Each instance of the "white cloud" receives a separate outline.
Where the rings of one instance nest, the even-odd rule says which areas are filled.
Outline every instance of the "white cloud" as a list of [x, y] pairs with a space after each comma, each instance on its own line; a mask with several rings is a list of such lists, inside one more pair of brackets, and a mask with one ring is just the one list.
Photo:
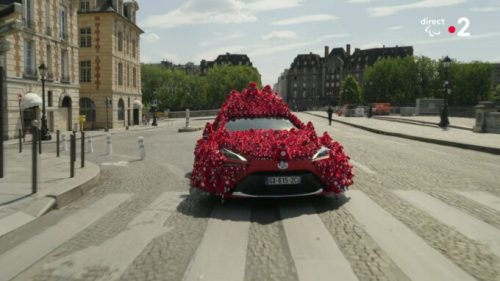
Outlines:
[[272, 31], [266, 35], [262, 38], [263, 40], [278, 39], [294, 39], [298, 38], [298, 36], [295, 32], [287, 30], [282, 30], [284, 31]]
[[400, 25], [396, 26], [392, 26], [387, 28], [387, 30], [399, 30], [404, 28], [404, 26]]
[[267, 11], [283, 9], [298, 7], [302, 5], [303, 0], [271, 0], [273, 1], [265, 0], [257, 0], [247, 4], [248, 8], [254, 11]]
[[244, 35], [243, 33], [239, 31], [235, 31], [237, 32], [231, 32], [225, 33], [215, 32], [214, 31], [213, 36], [214, 37], [209, 40], [204, 41], [200, 43], [200, 46], [206, 47], [207, 46], [219, 44], [223, 42], [226, 42], [234, 40], [245, 36]]
[[338, 19], [336, 16], [327, 14], [318, 14], [314, 15], [309, 15], [296, 17], [277, 21], [272, 22], [272, 25], [276, 25], [280, 26], [287, 25], [292, 25], [306, 23], [310, 22], [331, 21]]
[[147, 42], [152, 44], [155, 43], [161, 39], [160, 36], [155, 33], [151, 32], [147, 32], [143, 34], [142, 33], [141, 37], [143, 40]]
[[367, 10], [370, 16], [375, 17], [380, 17], [387, 16], [398, 13], [403, 11], [408, 10], [423, 8], [435, 8], [442, 7], [451, 6], [463, 3], [468, 0], [421, 0], [423, 1], [416, 2], [409, 4], [398, 5], [369, 8]]
[[472, 11], [477, 12], [491, 12], [500, 11], [500, 7], [474, 7], [469, 9]]
[[181, 6], [174, 10], [168, 12], [162, 15], [156, 15], [148, 17], [139, 25], [143, 27], [168, 28], [172, 28], [184, 25], [194, 25], [214, 23], [222, 24], [233, 23], [253, 22], [257, 20], [256, 16], [251, 12], [245, 8], [245, 6], [242, 2], [235, 0], [189, 0], [184, 2]]
[[249, 50], [249, 55], [251, 58], [258, 57], [273, 55], [274, 54], [292, 50], [300, 49], [308, 46], [322, 44], [330, 39], [335, 38], [350, 37], [350, 34], [331, 34], [329, 35], [325, 35], [313, 40], [303, 40], [305, 41], [289, 44], [283, 44], [272, 46], [273, 45], [267, 46], [262, 46], [258, 47], [254, 46]]

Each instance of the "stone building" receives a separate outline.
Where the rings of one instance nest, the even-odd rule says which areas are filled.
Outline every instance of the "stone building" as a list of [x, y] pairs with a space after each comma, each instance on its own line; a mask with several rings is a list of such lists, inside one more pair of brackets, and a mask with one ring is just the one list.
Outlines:
[[62, 130], [69, 130], [78, 119], [79, 105], [78, 35], [77, 24], [77, 6], [75, 1], [69, 0], [1, 0], [0, 5], [0, 14], [3, 14], [2, 21], [19, 21], [21, 25], [20, 29], [1, 38], [3, 48], [0, 53], [0, 63], [4, 69], [4, 102], [1, 111], [4, 116], [4, 135], [8, 138], [17, 137], [19, 128], [28, 131], [32, 120], [40, 118], [40, 114], [34, 114], [32, 110], [22, 110], [22, 98], [29, 93], [34, 93], [42, 97], [42, 85], [38, 69], [41, 64], [45, 64], [48, 69], [45, 85], [45, 101], [49, 131]]
[[403, 47], [377, 48], [362, 50], [356, 48], [351, 55], [351, 45], [347, 44], [345, 49], [341, 48], [334, 48], [330, 51], [328, 46], [325, 46], [325, 50], [324, 57], [313, 53], [297, 55], [290, 67], [285, 78], [278, 78], [287, 83], [286, 87], [280, 87], [287, 92], [282, 94], [291, 106], [300, 110], [317, 106], [323, 106], [327, 104], [337, 104], [340, 92], [341, 81], [349, 75], [353, 75], [357, 79], [359, 83], [363, 84], [363, 74], [366, 69], [375, 63], [378, 59], [392, 57], [404, 57], [413, 55], [413, 47]]
[[274, 85], [273, 90], [279, 94], [284, 100], [287, 100], [287, 96], [286, 96], [288, 92], [287, 89], [288, 84], [287, 82], [289, 69], [285, 69], [280, 75], [276, 84]]
[[200, 64], [200, 71], [202, 75], [206, 74], [210, 68], [211, 68], [217, 65], [229, 64], [232, 65], [242, 65], [253, 66], [249, 58], [246, 54], [235, 54], [225, 53], [227, 54], [219, 55], [214, 61], [210, 61], [202, 60]]
[[85, 128], [94, 129], [123, 127], [140, 124], [142, 113], [142, 104], [140, 54], [139, 44], [140, 36], [143, 32], [136, 24], [136, 13], [139, 7], [136, 1], [109, 0], [80, 0], [78, 8], [78, 27], [80, 54], [79, 62], [80, 100], [80, 114], [86, 115]]

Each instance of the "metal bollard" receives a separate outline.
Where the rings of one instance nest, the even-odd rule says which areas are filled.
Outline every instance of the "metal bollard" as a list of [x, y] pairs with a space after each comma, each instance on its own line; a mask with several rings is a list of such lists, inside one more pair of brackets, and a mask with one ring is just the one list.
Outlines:
[[70, 145], [70, 178], [73, 178], [74, 176], [74, 168], [75, 170], [74, 163], [74, 155], [73, 151], [76, 149], [75, 146], [75, 140], [74, 142], [75, 137], [74, 135], [70, 135], [70, 140], [71, 138]]
[[108, 134], [106, 137], [106, 151], [108, 155], [112, 155], [112, 143], [111, 134]]
[[68, 140], [66, 136], [66, 134], [62, 134], [62, 142], [61, 140], [63, 147], [63, 151], [66, 152], [68, 151]]
[[186, 120], [186, 128], [189, 128], [190, 126], [190, 110], [188, 109], [186, 109], [186, 114], [185, 112]]
[[85, 164], [85, 132], [83, 131], [81, 131], [81, 168], [84, 168]]
[[39, 150], [39, 154], [42, 154], [42, 139], [41, 134], [42, 136], [41, 130], [38, 131], [38, 136]]
[[142, 160], [144, 160], [146, 155], [145, 150], [144, 143], [144, 139], [141, 135], [139, 138], [138, 136], [138, 149], [141, 161]]
[[87, 153], [92, 153], [94, 152], [93, 147], [93, 139], [91, 134], [89, 134], [89, 137], [87, 139]]
[[33, 126], [32, 131], [32, 135], [33, 139], [32, 144], [32, 192], [33, 194], [37, 193], [37, 186], [38, 178], [37, 180], [38, 173], [37, 160], [38, 162], [37, 143], [36, 141], [37, 137], [37, 128]]
[[73, 131], [72, 136], [71, 134], [72, 138], [72, 142], [74, 143], [70, 144], [73, 146], [72, 154], [73, 152], [73, 162], [76, 162], [76, 149], [77, 151], [76, 146], [76, 131]]
[[56, 130], [56, 156], [59, 157], [60, 155], [60, 130]]
[[18, 134], [19, 132], [19, 153], [22, 153], [22, 131], [20, 128]]

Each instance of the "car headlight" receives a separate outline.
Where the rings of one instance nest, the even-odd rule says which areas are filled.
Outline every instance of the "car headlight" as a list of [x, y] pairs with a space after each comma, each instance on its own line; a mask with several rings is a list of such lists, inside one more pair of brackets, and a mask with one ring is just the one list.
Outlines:
[[221, 151], [224, 155], [224, 156], [230, 160], [240, 161], [243, 162], [247, 162], [247, 159], [240, 155], [228, 149], [223, 148]]
[[330, 149], [324, 146], [322, 146], [312, 157], [312, 159], [313, 161], [318, 159], [328, 157]]

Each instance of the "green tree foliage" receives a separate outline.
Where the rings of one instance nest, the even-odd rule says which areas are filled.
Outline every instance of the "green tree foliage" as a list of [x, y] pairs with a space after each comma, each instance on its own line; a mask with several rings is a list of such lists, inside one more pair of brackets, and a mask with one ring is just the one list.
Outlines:
[[169, 70], [157, 65], [142, 65], [142, 76], [143, 100], [145, 104], [149, 104], [152, 99], [154, 92], [159, 102], [159, 110], [169, 109], [172, 110], [183, 110], [187, 108], [195, 110], [216, 108], [220, 107], [226, 96], [233, 89], [240, 91], [247, 86], [249, 82], [255, 81], [260, 85], [260, 75], [256, 69], [246, 66], [232, 66], [226, 65], [214, 67], [208, 71], [207, 75], [203, 76], [186, 73], [180, 70]]
[[364, 89], [362, 95], [364, 102], [389, 102], [395, 105], [410, 105], [414, 104], [416, 98], [442, 98], [444, 93], [444, 81], [449, 79], [452, 92], [450, 98], [450, 104], [471, 105], [476, 104], [478, 100], [492, 99], [491, 81], [492, 67], [488, 64], [479, 62], [465, 63], [452, 62], [447, 75], [440, 61], [433, 60], [426, 57], [406, 57], [404, 58], [396, 58], [382, 59], [378, 61], [372, 66], [367, 69], [364, 74]]
[[361, 90], [359, 85], [355, 78], [351, 75], [349, 75], [341, 82], [340, 97], [340, 103], [343, 104], [356, 104], [360, 103], [361, 99]]

